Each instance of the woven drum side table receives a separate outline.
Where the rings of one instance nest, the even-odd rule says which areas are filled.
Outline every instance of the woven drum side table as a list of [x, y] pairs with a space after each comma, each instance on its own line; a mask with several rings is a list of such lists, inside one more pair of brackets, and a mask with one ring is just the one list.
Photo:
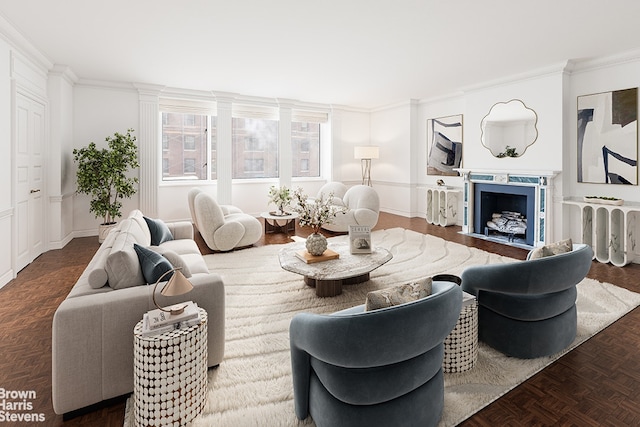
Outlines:
[[443, 371], [449, 373], [457, 373], [464, 372], [474, 367], [478, 356], [478, 306], [475, 299], [463, 307], [458, 321], [454, 328], [444, 341], [444, 348]]
[[206, 402], [207, 386], [207, 312], [200, 307], [201, 324], [150, 336], [142, 336], [142, 320], [134, 327], [134, 418], [136, 426], [184, 426], [201, 413]]

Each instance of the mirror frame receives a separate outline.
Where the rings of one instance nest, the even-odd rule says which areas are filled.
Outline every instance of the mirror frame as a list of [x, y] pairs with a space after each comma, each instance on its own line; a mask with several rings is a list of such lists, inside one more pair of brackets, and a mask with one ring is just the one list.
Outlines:
[[[493, 104], [488, 113], [483, 118], [480, 123], [481, 133], [481, 143], [494, 157], [498, 158], [513, 157], [515, 158], [523, 156], [528, 148], [536, 142], [539, 134], [537, 127], [538, 117], [536, 111], [528, 107], [521, 99], [512, 99], [505, 102], [497, 102]], [[497, 148], [489, 146], [492, 145], [485, 140], [485, 130], [487, 118], [491, 115], [495, 107], [501, 105], [507, 105], [511, 103], [515, 103], [514, 107], [519, 107], [532, 112], [534, 117], [533, 126], [534, 135], [531, 141], [525, 142], [525, 146], [521, 153], [518, 153], [507, 144], [504, 152], [494, 152]]]

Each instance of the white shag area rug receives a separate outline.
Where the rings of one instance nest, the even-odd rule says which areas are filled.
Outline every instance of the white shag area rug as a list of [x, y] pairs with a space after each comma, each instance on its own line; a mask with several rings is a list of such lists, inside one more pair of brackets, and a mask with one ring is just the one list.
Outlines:
[[[194, 420], [193, 426], [218, 426], [222, 427], [314, 425], [312, 420], [298, 421], [294, 414], [288, 331], [291, 318], [300, 311], [328, 313], [364, 303], [367, 292], [439, 273], [459, 274], [469, 265], [515, 262], [512, 259], [409, 230], [395, 228], [372, 232], [373, 245], [386, 248], [393, 253], [393, 259], [373, 272], [369, 281], [361, 284], [344, 286], [342, 295], [328, 298], [317, 298], [314, 289], [305, 285], [302, 276], [282, 270], [279, 265], [277, 254], [283, 245], [272, 245], [204, 256], [210, 271], [219, 273], [224, 280], [226, 291], [226, 341], [225, 358], [218, 368], [209, 370], [209, 394], [204, 413]], [[571, 347], [561, 354], [530, 360], [509, 358], [480, 342], [477, 366], [465, 373], [445, 374], [445, 404], [440, 426], [456, 425], [539, 371], [640, 304], [640, 295], [610, 284], [586, 279], [577, 286], [578, 335]], [[125, 426], [133, 423], [131, 396], [127, 403]], [[348, 235], [329, 238], [329, 242], [346, 241]]]

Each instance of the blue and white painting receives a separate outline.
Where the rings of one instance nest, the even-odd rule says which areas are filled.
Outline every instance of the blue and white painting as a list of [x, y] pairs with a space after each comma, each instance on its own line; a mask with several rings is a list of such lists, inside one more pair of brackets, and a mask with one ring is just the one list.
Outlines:
[[638, 181], [637, 173], [638, 139], [638, 103], [637, 88], [587, 95], [578, 97], [577, 128], [577, 181], [587, 183], [599, 183], [637, 185]]
[[427, 168], [427, 175], [440, 175], [457, 176], [460, 174], [453, 169], [461, 167], [462, 153], [463, 115], [455, 115], [451, 116], [427, 120], [427, 145], [428, 149]]

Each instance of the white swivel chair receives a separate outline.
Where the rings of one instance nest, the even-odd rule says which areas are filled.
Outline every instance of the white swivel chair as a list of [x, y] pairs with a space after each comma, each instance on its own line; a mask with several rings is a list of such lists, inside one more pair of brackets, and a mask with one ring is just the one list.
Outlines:
[[343, 204], [347, 209], [342, 213], [338, 213], [332, 223], [323, 225], [323, 229], [336, 232], [345, 232], [349, 230], [349, 225], [361, 225], [373, 227], [377, 224], [379, 215], [379, 197], [376, 191], [371, 187], [363, 185], [356, 185], [347, 190], [342, 200]]
[[228, 251], [238, 248], [253, 245], [262, 237], [262, 226], [259, 220], [252, 216], [243, 212], [237, 207], [219, 205], [211, 195], [205, 192], [190, 190], [189, 195], [189, 201], [193, 221], [208, 247], [215, 251]]

